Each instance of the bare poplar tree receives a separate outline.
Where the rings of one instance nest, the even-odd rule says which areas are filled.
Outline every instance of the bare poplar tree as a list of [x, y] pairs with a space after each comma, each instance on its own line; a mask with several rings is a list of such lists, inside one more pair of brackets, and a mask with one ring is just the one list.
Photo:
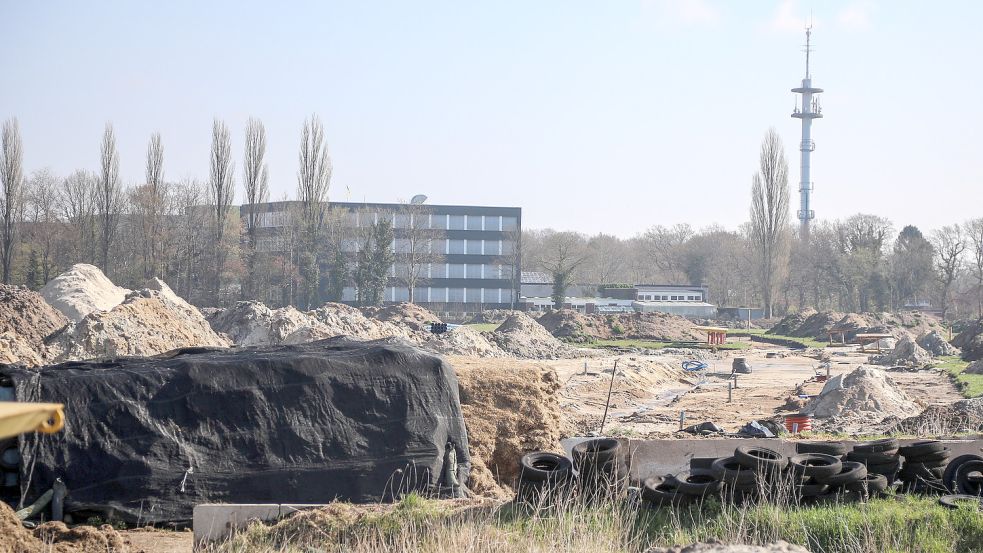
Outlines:
[[509, 279], [511, 285], [510, 302], [510, 309], [515, 309], [521, 290], [521, 263], [523, 255], [523, 232], [518, 226], [512, 230], [505, 231], [504, 239], [502, 242], [503, 254], [501, 258], [504, 272], [503, 277]]
[[324, 140], [323, 126], [316, 114], [304, 122], [299, 153], [298, 188], [298, 198], [301, 203], [303, 231], [299, 255], [299, 268], [304, 282], [301, 297], [304, 307], [309, 308], [319, 300], [319, 291], [320, 269], [318, 260], [319, 248], [318, 238], [323, 225], [332, 171], [332, 166], [327, 144]]
[[976, 282], [976, 290], [978, 309], [978, 316], [983, 318], [983, 218], [978, 218], [966, 222], [964, 225], [966, 234], [972, 249], [972, 270], [973, 276]]
[[71, 262], [94, 262], [96, 255], [95, 251], [96, 243], [96, 212], [98, 177], [87, 170], [76, 170], [63, 181], [62, 194], [63, 202], [63, 215], [69, 224], [72, 247]]
[[160, 133], [156, 132], [151, 135], [148, 145], [146, 160], [146, 188], [141, 198], [145, 203], [142, 220], [143, 240], [143, 276], [148, 279], [156, 276], [163, 277], [163, 261], [164, 257], [161, 247], [162, 242], [161, 238], [163, 218], [166, 209], [167, 193], [163, 179], [163, 150]]
[[953, 225], [940, 228], [933, 235], [933, 244], [935, 248], [936, 260], [936, 276], [939, 286], [941, 314], [942, 318], [946, 319], [951, 301], [952, 287], [959, 273], [962, 262], [962, 255], [967, 246], [965, 238], [959, 225]]
[[100, 220], [101, 238], [100, 242], [102, 270], [109, 274], [109, 259], [112, 246], [115, 241], [124, 200], [119, 179], [119, 160], [114, 131], [111, 123], [107, 123], [105, 129], [101, 146], [101, 170], [96, 205]]
[[440, 262], [444, 257], [443, 252], [434, 251], [434, 242], [440, 235], [440, 231], [431, 228], [428, 209], [422, 205], [406, 203], [402, 205], [395, 215], [395, 223], [396, 276], [399, 282], [408, 288], [408, 299], [410, 303], [416, 302], [415, 291], [428, 277], [428, 268], [430, 264]]
[[268, 201], [269, 194], [268, 183], [268, 168], [265, 162], [266, 144], [266, 137], [265, 128], [262, 122], [251, 117], [247, 123], [245, 134], [244, 169], [243, 183], [248, 210], [246, 223], [247, 227], [248, 249], [246, 253], [247, 273], [245, 296], [251, 298], [255, 297], [257, 242], [257, 205]]
[[752, 178], [752, 200], [750, 224], [750, 237], [757, 257], [759, 286], [767, 316], [773, 316], [774, 299], [786, 274], [790, 249], [790, 196], [788, 182], [788, 166], [784, 153], [784, 147], [776, 130], [772, 128], [767, 132], [761, 147], [759, 159], [759, 170]]
[[2, 159], [0, 159], [0, 266], [2, 266], [2, 283], [10, 283], [14, 251], [18, 238], [17, 234], [23, 214], [24, 195], [22, 145], [18, 123], [15, 117], [3, 123], [1, 144], [2, 150]]
[[213, 127], [210, 160], [210, 173], [209, 184], [214, 210], [214, 217], [212, 222], [214, 226], [214, 269], [213, 290], [217, 301], [221, 295], [221, 280], [225, 265], [227, 253], [225, 229], [234, 194], [234, 183], [233, 179], [234, 169], [231, 157], [231, 146], [229, 129], [225, 123], [216, 119], [213, 122]]

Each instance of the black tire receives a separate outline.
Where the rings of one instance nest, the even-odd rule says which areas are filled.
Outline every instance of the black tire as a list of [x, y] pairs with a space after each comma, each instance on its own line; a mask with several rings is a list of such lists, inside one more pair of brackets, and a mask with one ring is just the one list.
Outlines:
[[733, 457], [726, 457], [718, 459], [712, 463], [711, 469], [717, 478], [727, 484], [756, 484], [756, 472], [743, 466]]
[[845, 488], [850, 491], [857, 492], [866, 493], [872, 496], [884, 493], [888, 489], [889, 485], [888, 479], [884, 475], [868, 473], [863, 479], [846, 485]]
[[823, 478], [815, 478], [820, 483], [835, 486], [841, 486], [862, 480], [867, 476], [867, 467], [861, 463], [848, 461], [841, 463], [841, 468], [840, 472], [831, 476]]
[[786, 467], [788, 463], [788, 459], [782, 454], [776, 451], [762, 447], [750, 445], [742, 445], [735, 449], [734, 457], [736, 461], [746, 468], [758, 471], [775, 471], [780, 470]]
[[690, 471], [683, 471], [672, 477], [674, 481], [679, 493], [691, 496], [702, 497], [716, 495], [721, 491], [723, 483], [715, 477], [712, 471], [707, 469], [695, 469]]
[[12, 440], [10, 441], [15, 443], [6, 444], [8, 445], [0, 450], [0, 468], [10, 470], [17, 470], [20, 464], [20, 453], [15, 442]]
[[597, 438], [588, 440], [579, 443], [573, 447], [572, 454], [574, 466], [578, 468], [586, 462], [590, 462], [594, 464], [604, 464], [620, 457], [621, 451], [621, 444], [618, 440], [611, 438]]
[[975, 508], [979, 509], [983, 508], [983, 500], [978, 496], [962, 494], [948, 494], [939, 498], [939, 504], [947, 508], [954, 509], [960, 508], [962, 503], [973, 503]]
[[842, 462], [836, 457], [830, 455], [810, 453], [808, 454], [799, 454], [791, 457], [789, 461], [793, 474], [804, 476], [809, 476], [818, 479], [825, 479], [837, 474], [842, 470]]
[[941, 480], [945, 471], [940, 467], [932, 467], [917, 463], [905, 463], [903, 467], [899, 472], [899, 476], [906, 481], [920, 479]]
[[830, 487], [829, 485], [821, 483], [810, 483], [808, 484], [802, 484], [794, 487], [795, 491], [798, 496], [804, 498], [821, 496], [829, 491]]
[[703, 469], [708, 470], [712, 468], [712, 463], [719, 458], [713, 457], [692, 457], [689, 464], [690, 469]]
[[905, 462], [914, 462], [928, 465], [931, 464], [935, 466], [945, 466], [948, 462], [951, 456], [951, 451], [947, 448], [944, 450], [930, 454], [918, 456], [904, 456]]
[[947, 489], [951, 492], [955, 492], [955, 476], [956, 472], [961, 465], [968, 461], [983, 461], [983, 456], [972, 454], [965, 454], [956, 457], [949, 462], [944, 472], [942, 479]]
[[671, 506], [679, 506], [687, 504], [691, 501], [690, 497], [680, 493], [674, 482], [669, 479], [661, 477], [653, 477], [645, 480], [642, 489], [642, 498], [654, 507]]
[[545, 452], [533, 452], [523, 456], [520, 461], [520, 480], [528, 482], [542, 482], [547, 481], [559, 483], [569, 480], [572, 475], [572, 463], [567, 457], [553, 453]]
[[841, 442], [801, 441], [796, 443], [796, 453], [800, 454], [805, 453], [820, 453], [834, 456], [841, 457], [847, 454], [849, 449], [847, 445]]
[[852, 451], [847, 454], [847, 460], [851, 461], [864, 463], [866, 465], [874, 465], [891, 463], [898, 460], [898, 455], [894, 454]]
[[871, 453], [892, 453], [897, 451], [899, 447], [899, 443], [897, 439], [891, 438], [885, 438], [887, 439], [882, 439], [863, 443], [855, 445], [853, 449], [854, 452]]
[[938, 453], [946, 449], [942, 441], [932, 440], [927, 441], [920, 441], [914, 442], [906, 446], [902, 446], [898, 448], [898, 452], [906, 458], [913, 457], [919, 457]]
[[983, 482], [968, 478], [971, 473], [978, 472], [983, 473], [983, 461], [973, 460], [969, 460], [959, 466], [954, 475], [955, 487], [955, 491], [961, 494], [973, 495], [978, 496], [983, 495]]

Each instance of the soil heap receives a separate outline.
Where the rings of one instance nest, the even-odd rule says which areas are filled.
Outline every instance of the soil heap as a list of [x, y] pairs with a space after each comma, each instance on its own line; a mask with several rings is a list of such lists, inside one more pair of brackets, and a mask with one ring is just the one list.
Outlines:
[[490, 339], [502, 350], [517, 357], [531, 359], [554, 359], [570, 357], [577, 354], [575, 349], [559, 341], [544, 327], [535, 320], [523, 313], [515, 313], [507, 318], [493, 333], [489, 333]]
[[955, 356], [960, 354], [960, 350], [951, 344], [937, 331], [933, 330], [923, 335], [917, 340], [917, 344], [933, 355], [936, 356]]
[[903, 419], [892, 429], [894, 432], [924, 436], [929, 435], [936, 435], [940, 436], [983, 431], [983, 398], [974, 398], [954, 402], [948, 405], [931, 405], [918, 415]]
[[49, 304], [60, 311], [73, 322], [79, 322], [88, 314], [99, 311], [108, 311], [123, 302], [130, 290], [116, 286], [99, 268], [88, 264], [75, 264], [70, 269], [51, 280], [39, 292]]
[[[413, 329], [386, 321], [368, 318], [358, 309], [344, 304], [336, 303], [326, 303], [309, 314], [328, 328], [332, 336], [343, 335], [365, 340], [394, 337], [403, 338], [412, 340]], [[399, 315], [392, 314], [393, 318], [399, 318]]]
[[951, 344], [961, 350], [963, 360], [972, 361], [983, 358], [983, 320], [982, 318], [969, 326], [953, 338]]
[[48, 304], [40, 294], [24, 287], [4, 285], [0, 284], [0, 363], [22, 363], [28, 365], [42, 365], [50, 356], [44, 343], [45, 338], [65, 325], [69, 321], [62, 313]]
[[907, 417], [917, 414], [920, 410], [917, 404], [882, 370], [864, 366], [860, 366], [852, 372], [835, 376], [826, 383], [819, 395], [811, 399], [801, 412], [821, 418], [861, 419], [878, 422], [890, 416], [897, 417]]
[[660, 312], [605, 314], [596, 314], [586, 315], [570, 309], [564, 309], [543, 314], [537, 321], [556, 337], [578, 343], [589, 342], [599, 339], [634, 339], [672, 342], [676, 341], [703, 340], [702, 334], [695, 330], [695, 324], [683, 317]]
[[128, 294], [124, 302], [107, 312], [93, 311], [76, 323], [68, 325], [48, 339], [46, 343], [55, 354], [54, 361], [102, 359], [124, 356], [152, 356], [178, 348], [202, 346], [226, 347], [231, 344], [226, 338], [217, 334], [197, 309], [175, 295], [166, 285], [161, 282], [156, 284], [161, 290], [145, 289]]
[[469, 488], [477, 494], [505, 498], [508, 494], [506, 488], [514, 487], [518, 474], [518, 461], [524, 453], [535, 451], [547, 451], [562, 452], [561, 410], [558, 401], [559, 380], [555, 371], [547, 367], [529, 366], [490, 367], [478, 360], [454, 359], [453, 363], [458, 377], [462, 409], [467, 427], [472, 464]]
[[424, 349], [432, 353], [448, 355], [465, 355], [479, 357], [504, 357], [508, 354], [485, 336], [488, 336], [467, 326], [459, 326], [451, 331], [437, 335], [429, 333], [416, 335], [417, 344]]
[[815, 309], [807, 308], [800, 312], [791, 314], [783, 318], [774, 326], [767, 333], [785, 336], [794, 336], [793, 332], [795, 332], [802, 326], [806, 319], [817, 313]]
[[467, 324], [476, 324], [489, 323], [500, 324], [517, 311], [505, 309], [493, 309], [480, 312], [467, 322]]
[[440, 318], [422, 306], [410, 303], [403, 302], [396, 304], [387, 306], [380, 308], [371, 308], [362, 312], [367, 316], [378, 321], [382, 321], [409, 328], [415, 331], [428, 331], [427, 324], [434, 322], [442, 322]]
[[0, 551], [7, 553], [128, 553], [132, 550], [129, 544], [115, 529], [108, 525], [103, 525], [99, 527], [81, 526], [69, 529], [63, 522], [48, 522], [40, 525], [32, 532], [26, 529], [16, 517], [13, 510], [5, 503], [0, 502]]
[[807, 310], [800, 314], [786, 317], [767, 332], [771, 334], [812, 338], [818, 340], [828, 340], [828, 332], [832, 329], [846, 331], [846, 340], [851, 340], [859, 333], [889, 333], [898, 339], [904, 336], [915, 338], [929, 332], [941, 330], [942, 326], [934, 317], [918, 312], [882, 313], [842, 313], [831, 311], [818, 312]]
[[896, 366], [918, 368], [922, 368], [931, 365], [931, 355], [915, 342], [916, 341], [906, 334], [899, 338], [895, 347], [890, 353], [872, 356], [871, 363], [884, 366]]

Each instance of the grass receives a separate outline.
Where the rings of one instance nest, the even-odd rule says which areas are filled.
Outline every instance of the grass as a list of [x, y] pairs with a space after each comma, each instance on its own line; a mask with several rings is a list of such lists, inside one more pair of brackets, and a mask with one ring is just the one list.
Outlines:
[[541, 509], [484, 503], [471, 508], [461, 508], [459, 503], [424, 499], [412, 494], [394, 506], [371, 506], [367, 510], [336, 502], [322, 512], [304, 513], [271, 526], [255, 524], [226, 543], [208, 548], [208, 553], [245, 553], [265, 551], [284, 553], [351, 551], [357, 553], [392, 551], [425, 552], [464, 550], [476, 553], [542, 551], [568, 551], [576, 553], [642, 553], [651, 547], [680, 545], [717, 540], [725, 543], [764, 544], [782, 540], [824, 553], [930, 553], [983, 551], [983, 515], [975, 503], [951, 511], [940, 506], [935, 497], [891, 496], [862, 503], [803, 506], [766, 503], [742, 506], [721, 503], [714, 499], [691, 507], [648, 509], [633, 500], [587, 504], [569, 500]]
[[808, 348], [824, 348], [829, 345], [827, 341], [823, 341], [810, 338], [796, 337], [773, 334], [768, 334], [766, 329], [743, 329], [730, 332], [730, 335], [737, 336], [756, 336], [767, 337], [791, 341], [797, 343], [803, 347]]
[[[635, 339], [598, 339], [588, 343], [582, 344], [586, 347], [603, 348], [629, 348], [652, 349], [659, 349], [671, 347], [680, 348], [711, 349], [711, 347], [704, 343], [682, 342], [671, 342]], [[737, 341], [719, 345], [713, 346], [720, 350], [744, 350], [750, 348], [751, 344], [743, 341]]]
[[957, 387], [964, 397], [971, 398], [983, 396], [983, 375], [975, 374], [967, 374], [964, 372], [970, 362], [964, 361], [957, 356], [939, 357], [939, 361], [935, 364], [935, 368], [946, 370], [953, 379]]
[[501, 325], [498, 323], [476, 323], [465, 325], [479, 332], [493, 332]]

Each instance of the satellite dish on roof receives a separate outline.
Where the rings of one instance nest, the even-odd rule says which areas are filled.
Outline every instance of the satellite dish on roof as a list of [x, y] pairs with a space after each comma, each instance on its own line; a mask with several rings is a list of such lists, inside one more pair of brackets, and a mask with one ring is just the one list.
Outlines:
[[420, 205], [424, 203], [427, 199], [427, 195], [418, 194], [411, 198], [410, 203], [412, 205]]

